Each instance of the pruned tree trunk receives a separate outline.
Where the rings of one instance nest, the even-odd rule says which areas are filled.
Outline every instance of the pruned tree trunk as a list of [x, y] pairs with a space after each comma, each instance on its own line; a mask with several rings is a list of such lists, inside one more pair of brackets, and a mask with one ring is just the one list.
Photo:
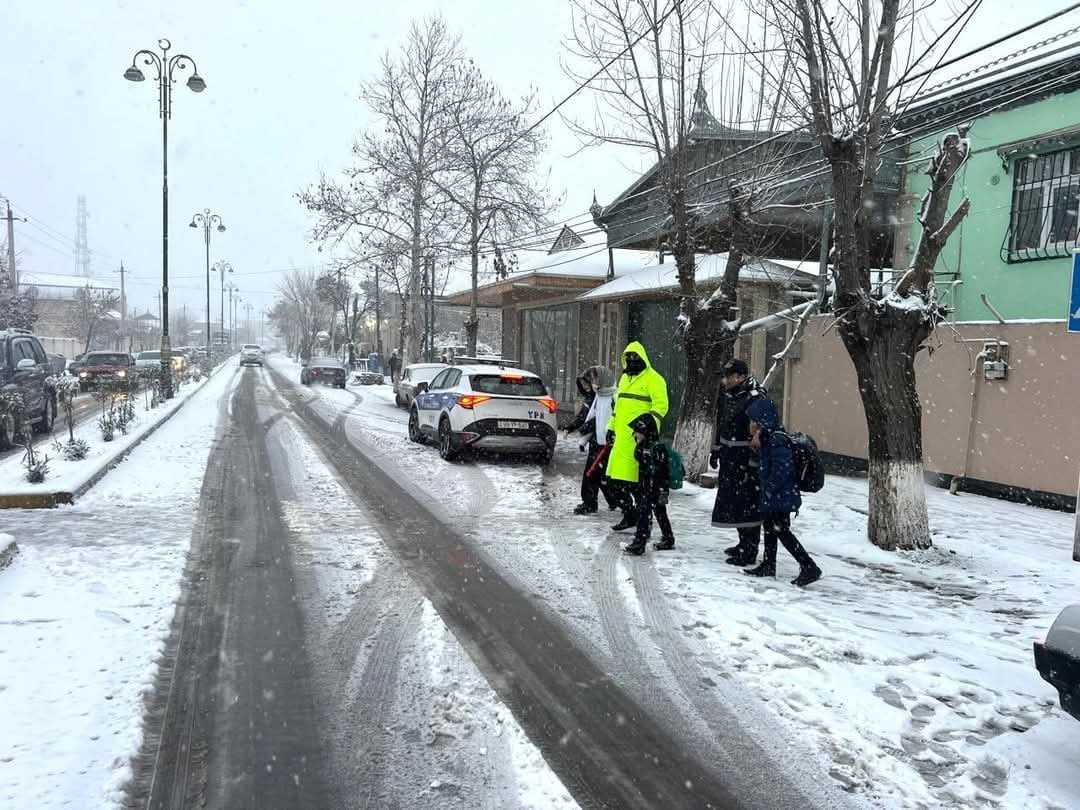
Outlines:
[[868, 536], [871, 542], [886, 550], [927, 548], [931, 545], [925, 498], [921, 422], [922, 410], [917, 391], [914, 362], [918, 350], [933, 328], [924, 311], [894, 306], [888, 301], [866, 300], [873, 313], [872, 317], [846, 318], [839, 323], [839, 332], [855, 368], [869, 436], [868, 453], [869, 475]]
[[720, 382], [718, 372], [733, 357], [734, 337], [723, 325], [723, 314], [716, 310], [702, 308], [696, 312], [682, 338], [687, 359], [687, 378], [680, 406], [674, 442], [675, 447], [682, 457], [688, 478], [693, 481], [706, 470], [714, 433]]

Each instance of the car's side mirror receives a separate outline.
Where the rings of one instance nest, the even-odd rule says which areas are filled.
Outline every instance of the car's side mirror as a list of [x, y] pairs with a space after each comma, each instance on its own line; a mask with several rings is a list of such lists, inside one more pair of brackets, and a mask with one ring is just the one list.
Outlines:
[[429, 389], [429, 384], [426, 382], [421, 382], [417, 384], [417, 393], [426, 393]]
[[36, 364], [34, 360], [29, 358], [21, 358], [16, 365], [16, 370], [20, 371], [33, 370], [36, 368]]

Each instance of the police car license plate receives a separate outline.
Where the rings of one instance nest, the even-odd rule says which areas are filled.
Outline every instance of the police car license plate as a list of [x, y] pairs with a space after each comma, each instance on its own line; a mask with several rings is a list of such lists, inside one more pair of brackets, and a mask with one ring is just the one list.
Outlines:
[[528, 422], [523, 421], [519, 421], [497, 420], [497, 426], [499, 429], [520, 430], [525, 430], [529, 427]]

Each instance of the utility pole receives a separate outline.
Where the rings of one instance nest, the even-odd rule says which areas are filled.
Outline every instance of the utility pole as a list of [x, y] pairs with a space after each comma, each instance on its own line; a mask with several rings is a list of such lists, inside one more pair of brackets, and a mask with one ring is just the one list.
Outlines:
[[16, 266], [15, 255], [14, 228], [14, 220], [12, 210], [10, 205], [10, 201], [7, 201], [7, 210], [6, 214], [7, 228], [7, 240], [8, 270], [14, 293], [18, 294], [19, 284], [18, 271]]
[[126, 324], [127, 318], [127, 310], [126, 293], [125, 278], [126, 272], [122, 261], [119, 269], [121, 289], [121, 298], [120, 302], [121, 314], [121, 341], [127, 336], [127, 328]]

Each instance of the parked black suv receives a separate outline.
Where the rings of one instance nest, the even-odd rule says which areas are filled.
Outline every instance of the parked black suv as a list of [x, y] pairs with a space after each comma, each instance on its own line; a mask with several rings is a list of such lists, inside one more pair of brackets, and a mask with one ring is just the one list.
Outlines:
[[[0, 393], [21, 393], [34, 433], [51, 433], [56, 413], [56, 394], [45, 385], [51, 373], [49, 359], [37, 338], [27, 331], [11, 329], [0, 332]], [[0, 449], [9, 448], [19, 431], [13, 415], [0, 415]]]

